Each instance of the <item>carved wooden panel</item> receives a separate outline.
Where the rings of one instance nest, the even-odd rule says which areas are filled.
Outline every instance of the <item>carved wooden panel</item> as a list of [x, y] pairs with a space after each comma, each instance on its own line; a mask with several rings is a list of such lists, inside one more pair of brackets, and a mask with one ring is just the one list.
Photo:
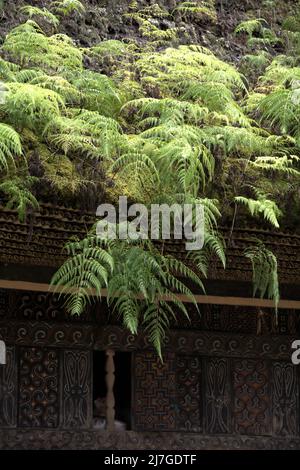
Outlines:
[[201, 382], [202, 370], [201, 358], [196, 356], [177, 356], [176, 361], [176, 403], [177, 419], [176, 430], [185, 431], [202, 432], [202, 402], [201, 397], [202, 393]]
[[9, 313], [9, 291], [2, 289], [0, 289], [0, 319], [3, 318], [7, 318], [7, 317]]
[[75, 428], [79, 429], [91, 426], [92, 412], [92, 397], [91, 384], [92, 362], [91, 353], [88, 351], [64, 350], [63, 354], [62, 383], [62, 426], [66, 428]]
[[255, 308], [247, 307], [213, 305], [205, 305], [204, 307], [203, 318], [204, 328], [211, 331], [225, 331], [237, 333], [256, 334], [257, 326], [257, 313]]
[[155, 352], [146, 351], [135, 353], [134, 358], [135, 381], [134, 386], [135, 405], [134, 414], [134, 430], [149, 430], [153, 431], [164, 430], [176, 430], [175, 401], [175, 353], [171, 352], [165, 352], [164, 357], [164, 362], [162, 363]]
[[6, 351], [6, 365], [0, 365], [0, 427], [14, 427], [16, 423], [17, 395], [17, 371], [16, 348], [13, 346], [7, 346]]
[[206, 416], [205, 425], [205, 432], [213, 434], [223, 434], [231, 432], [231, 412], [232, 406], [230, 384], [230, 364], [228, 359], [216, 358], [205, 358], [205, 388], [206, 392], [205, 399], [205, 412]]
[[261, 360], [243, 359], [234, 361], [234, 409], [235, 431], [240, 434], [255, 435], [266, 435], [271, 433], [271, 410], [270, 387], [270, 368], [268, 362]]
[[276, 362], [273, 365], [273, 431], [275, 435], [284, 436], [291, 435], [295, 435], [299, 433], [299, 389], [297, 373], [297, 368], [292, 363]]
[[53, 349], [31, 348], [20, 348], [19, 381], [18, 421], [18, 426], [33, 427], [41, 427], [50, 428], [57, 427], [59, 422], [59, 404], [58, 381], [58, 371], [59, 361], [57, 351]]

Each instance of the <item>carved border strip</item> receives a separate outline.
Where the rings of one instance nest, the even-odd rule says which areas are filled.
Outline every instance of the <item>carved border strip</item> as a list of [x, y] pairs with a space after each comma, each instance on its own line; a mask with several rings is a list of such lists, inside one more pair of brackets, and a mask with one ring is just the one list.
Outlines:
[[[143, 334], [133, 335], [121, 327], [115, 326], [96, 327], [91, 324], [79, 324], [17, 321], [0, 321], [0, 338], [8, 344], [13, 344], [25, 346], [46, 346], [66, 348], [79, 348], [103, 350], [109, 348], [117, 350], [130, 351], [152, 348]], [[180, 354], [193, 352], [194, 354], [223, 357], [254, 358], [260, 357], [269, 358], [277, 360], [281, 359], [290, 360], [291, 354], [291, 344], [297, 338], [290, 336], [267, 336], [243, 335], [227, 333], [218, 333], [202, 331], [196, 331], [172, 330], [166, 340], [165, 350], [175, 350]]]
[[88, 431], [46, 430], [0, 430], [0, 449], [56, 449], [85, 450], [89, 449], [93, 450], [100, 449], [123, 450], [127, 449], [178, 450], [239, 450], [237, 449], [250, 450], [293, 450], [300, 449], [300, 438], [292, 438], [288, 439], [282, 438], [235, 436], [208, 436], [188, 433], [152, 432], [145, 433], [141, 432], [137, 433], [132, 431], [124, 432]]

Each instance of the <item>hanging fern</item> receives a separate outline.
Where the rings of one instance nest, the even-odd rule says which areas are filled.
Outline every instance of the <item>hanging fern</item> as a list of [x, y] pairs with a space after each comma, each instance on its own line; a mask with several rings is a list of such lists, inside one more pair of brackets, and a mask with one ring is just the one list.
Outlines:
[[[27, 22], [12, 29], [3, 40], [0, 64], [1, 95], [0, 114], [0, 189], [3, 197], [24, 221], [27, 212], [38, 210], [37, 199], [77, 205], [83, 200], [92, 206], [96, 198], [114, 203], [123, 194], [133, 203], [156, 204], [201, 204], [204, 209], [204, 245], [202, 250], [188, 253], [186, 264], [164, 255], [164, 244], [157, 250], [150, 242], [112, 241], [98, 240], [90, 233], [85, 240], [72, 242], [67, 247], [68, 259], [52, 280], [70, 294], [67, 302], [70, 313], [80, 314], [89, 302], [100, 297], [103, 288], [108, 288], [108, 303], [121, 318], [125, 327], [135, 334], [143, 328], [160, 355], [164, 337], [172, 319], [187, 312], [175, 293], [180, 293], [194, 300], [186, 282], [204, 289], [196, 272], [205, 277], [212, 262], [219, 267], [226, 268], [226, 246], [218, 227], [233, 219], [232, 232], [240, 217], [257, 216], [277, 229], [280, 217], [286, 223], [287, 209], [297, 215], [300, 162], [300, 85], [300, 69], [299, 65], [300, 35], [295, 25], [278, 37], [276, 23], [272, 31], [262, 18], [247, 20], [236, 27], [236, 34], [245, 34], [248, 48], [236, 67], [219, 57], [227, 42], [215, 44], [213, 37], [216, 31], [201, 30], [202, 40], [213, 49], [197, 44], [187, 44], [198, 22], [215, 22], [216, 13], [214, 1], [178, 2], [172, 14], [156, 3], [146, 6], [131, 0], [125, 19], [140, 38], [109, 39], [83, 48], [60, 30], [59, 20], [70, 14], [84, 15], [84, 5], [77, 0], [50, 1], [49, 10], [28, 5], [22, 10], [29, 18]], [[250, 252], [257, 274], [269, 262], [269, 278], [276, 267], [273, 257]], [[276, 297], [274, 276], [274, 285], [262, 283], [264, 294]], [[185, 33], [175, 23], [180, 18], [191, 24]], [[255, 273], [255, 286], [260, 281]], [[39, 175], [36, 181], [30, 175]]]
[[108, 286], [108, 302], [122, 319], [125, 327], [129, 329], [132, 334], [136, 334], [140, 324], [144, 329], [161, 358], [161, 347], [171, 318], [176, 318], [177, 313], [181, 312], [188, 317], [186, 307], [176, 294], [182, 294], [194, 301], [193, 294], [185, 284], [176, 277], [179, 276], [195, 283], [203, 289], [202, 283], [198, 276], [181, 262], [169, 256], [165, 257], [150, 244], [144, 245], [128, 241], [123, 242], [115, 241], [108, 242], [100, 238], [90, 235], [85, 240], [67, 243], [66, 248], [69, 258], [57, 272], [52, 279], [52, 284], [62, 287], [62, 292], [68, 292], [67, 307], [71, 314], [79, 315], [92, 299], [91, 293], [98, 299], [104, 286]]
[[8, 199], [6, 206], [7, 209], [13, 209], [17, 210], [18, 215], [20, 222], [24, 222], [28, 209], [33, 210], [39, 210], [39, 204], [37, 200], [30, 190], [31, 185], [36, 182], [36, 178], [31, 177], [25, 178], [15, 178], [11, 180], [7, 180], [1, 183], [0, 184], [0, 191], [6, 195]]
[[267, 296], [268, 299], [274, 300], [275, 308], [277, 318], [277, 313], [278, 303], [280, 298], [278, 278], [277, 269], [278, 271], [276, 256], [269, 250], [265, 247], [263, 243], [259, 242], [256, 246], [252, 246], [245, 251], [245, 256], [251, 261], [253, 270], [253, 295], [259, 294], [261, 299]]
[[258, 216], [262, 213], [263, 218], [277, 228], [279, 227], [278, 217], [282, 214], [276, 203], [266, 198], [266, 196], [262, 194], [258, 194], [258, 199], [256, 200], [240, 196], [235, 197], [235, 201], [246, 206], [252, 216]]

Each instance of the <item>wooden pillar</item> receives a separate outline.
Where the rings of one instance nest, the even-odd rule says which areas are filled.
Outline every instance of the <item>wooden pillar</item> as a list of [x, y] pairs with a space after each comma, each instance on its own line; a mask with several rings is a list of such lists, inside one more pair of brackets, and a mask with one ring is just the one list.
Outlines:
[[112, 349], [106, 350], [106, 384], [107, 388], [106, 407], [107, 431], [114, 431], [115, 427], [115, 400], [114, 393], [113, 389], [115, 380], [115, 371], [114, 358], [115, 353]]
[[1, 340], [0, 343], [0, 363], [1, 365], [5, 365], [6, 363], [6, 347], [4, 341]]

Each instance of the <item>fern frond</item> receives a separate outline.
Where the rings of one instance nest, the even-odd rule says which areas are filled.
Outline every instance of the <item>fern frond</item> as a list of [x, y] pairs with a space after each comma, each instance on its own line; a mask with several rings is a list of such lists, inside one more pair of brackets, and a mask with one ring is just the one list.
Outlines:
[[24, 178], [16, 178], [9, 180], [0, 183], [0, 191], [4, 193], [8, 197], [8, 201], [6, 205], [7, 209], [16, 209], [17, 211], [20, 222], [24, 222], [26, 215], [28, 209], [39, 210], [39, 204], [37, 200], [34, 196], [29, 189], [33, 182], [35, 182], [37, 178], [30, 177], [26, 179]]
[[253, 270], [253, 295], [255, 296], [257, 292], [259, 293], [261, 298], [267, 296], [268, 299], [274, 300], [276, 313], [277, 314], [278, 303], [280, 298], [277, 268], [277, 260], [274, 254], [269, 250], [260, 242], [255, 246], [248, 248], [245, 252], [245, 256], [251, 261]]
[[38, 86], [25, 83], [7, 83], [8, 91], [3, 108], [8, 120], [18, 128], [27, 127], [34, 130], [43, 128], [48, 122], [56, 116], [59, 116], [62, 109], [64, 109], [64, 100], [59, 94], [51, 90], [42, 88]]
[[279, 228], [278, 218], [281, 214], [280, 210], [275, 202], [268, 199], [264, 196], [262, 196], [257, 200], [240, 196], [235, 197], [235, 201], [246, 206], [252, 216], [257, 216], [261, 214], [263, 215], [264, 219], [271, 223], [274, 227]]
[[55, 15], [45, 8], [40, 8], [30, 5], [26, 5], [22, 7], [21, 6], [20, 11], [23, 13], [29, 16], [29, 18], [36, 17], [41, 17], [45, 20], [50, 24], [54, 26], [55, 28], [59, 26], [60, 21], [59, 20]]
[[51, 2], [51, 8], [52, 8], [59, 14], [66, 16], [70, 14], [75, 12], [81, 14], [85, 12], [85, 8], [83, 4], [78, 0], [62, 0], [58, 1], [55, 1]]
[[16, 159], [22, 155], [22, 147], [19, 134], [11, 127], [5, 124], [0, 123], [0, 166], [2, 170], [8, 171], [10, 167], [15, 168], [16, 166]]

